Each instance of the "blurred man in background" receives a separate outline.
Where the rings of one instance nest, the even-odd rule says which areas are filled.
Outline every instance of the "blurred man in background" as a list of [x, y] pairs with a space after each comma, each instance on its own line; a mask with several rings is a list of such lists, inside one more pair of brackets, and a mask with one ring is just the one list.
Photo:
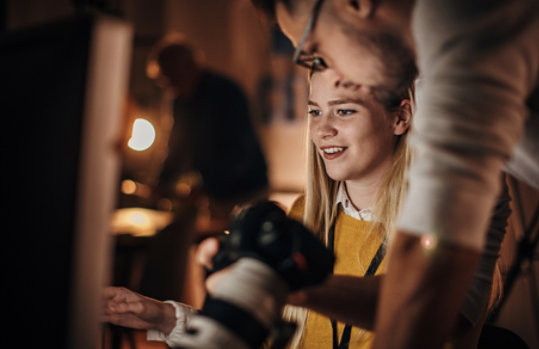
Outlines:
[[203, 196], [209, 200], [209, 212], [212, 220], [228, 220], [231, 210], [236, 205], [267, 196], [268, 182], [266, 160], [250, 117], [247, 99], [239, 86], [227, 78], [203, 67], [200, 52], [182, 38], [174, 36], [167, 37], [157, 44], [149, 60], [147, 72], [171, 97], [172, 105], [173, 125], [170, 132], [168, 146], [168, 153], [159, 176], [159, 186], [167, 193], [177, 193], [187, 186], [193, 190], [200, 186]]

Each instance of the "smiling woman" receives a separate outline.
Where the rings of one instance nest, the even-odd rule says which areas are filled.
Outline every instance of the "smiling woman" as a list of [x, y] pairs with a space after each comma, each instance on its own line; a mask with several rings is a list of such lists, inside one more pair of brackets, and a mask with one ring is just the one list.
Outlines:
[[[352, 186], [355, 178], [360, 182], [369, 183], [383, 180], [383, 174], [387, 172], [391, 165], [394, 147], [399, 136], [406, 132], [409, 124], [400, 121], [398, 113], [392, 115], [388, 112], [368, 94], [361, 91], [352, 91], [331, 86], [332, 71], [314, 74], [312, 78], [312, 88], [309, 102], [310, 128], [310, 137], [322, 157], [328, 175], [335, 180], [351, 180], [348, 186]], [[370, 206], [367, 201], [363, 206]]]
[[[334, 252], [337, 258], [333, 274], [340, 276], [359, 276], [381, 274], [385, 270], [384, 251], [395, 221], [405, 187], [404, 174], [409, 158], [406, 137], [411, 121], [411, 97], [403, 96], [399, 108], [387, 108], [378, 102], [364, 89], [345, 87], [337, 74], [330, 69], [312, 74], [309, 104], [307, 191], [293, 205], [290, 214], [310, 227]], [[367, 348], [371, 345], [372, 335], [364, 330], [340, 322], [332, 321], [327, 317], [313, 311], [290, 307], [285, 310], [285, 316], [302, 324], [292, 346], [303, 348], [330, 348], [338, 343], [347, 348]], [[372, 328], [372, 316], [377, 292], [362, 292], [370, 310], [363, 308], [363, 312], [368, 319], [362, 324], [362, 328]], [[314, 310], [318, 310], [315, 303], [300, 304]]]

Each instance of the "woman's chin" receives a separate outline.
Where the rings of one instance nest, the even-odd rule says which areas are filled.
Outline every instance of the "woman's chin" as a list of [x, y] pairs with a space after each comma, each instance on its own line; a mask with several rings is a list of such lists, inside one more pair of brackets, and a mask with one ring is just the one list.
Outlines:
[[340, 171], [333, 171], [327, 170], [328, 177], [335, 181], [344, 181], [349, 178], [348, 177], [344, 172]]

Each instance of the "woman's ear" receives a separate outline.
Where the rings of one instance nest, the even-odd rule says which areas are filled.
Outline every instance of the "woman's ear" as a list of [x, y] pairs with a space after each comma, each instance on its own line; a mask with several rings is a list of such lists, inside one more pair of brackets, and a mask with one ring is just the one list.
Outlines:
[[395, 135], [401, 135], [406, 133], [409, 129], [411, 125], [412, 118], [412, 114], [411, 103], [409, 99], [403, 99], [400, 104], [398, 110], [395, 114], [395, 117], [393, 125], [393, 131]]
[[358, 19], [365, 19], [371, 16], [376, 8], [375, 4], [375, 0], [334, 0], [335, 8], [337, 13], [346, 14], [346, 15], [355, 17]]

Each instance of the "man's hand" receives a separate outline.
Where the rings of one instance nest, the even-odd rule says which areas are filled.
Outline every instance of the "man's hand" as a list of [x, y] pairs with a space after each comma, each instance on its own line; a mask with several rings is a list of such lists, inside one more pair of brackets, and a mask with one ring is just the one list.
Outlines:
[[466, 247], [442, 242], [428, 236], [420, 236], [398, 232], [389, 252], [389, 261], [386, 275], [381, 286], [380, 304], [377, 311], [374, 348], [440, 348], [449, 338], [456, 325], [459, 311], [480, 257], [480, 252]]
[[[212, 237], [205, 239], [200, 243], [196, 253], [197, 255], [197, 260], [200, 265], [209, 270], [213, 269], [213, 259], [219, 250], [220, 247], [218, 238]], [[211, 292], [216, 286], [222, 278], [226, 276], [228, 273], [229, 268], [228, 267], [213, 273], [206, 279], [206, 290], [211, 293]]]
[[174, 306], [154, 299], [143, 296], [137, 293], [122, 287], [105, 287], [103, 294], [103, 300], [104, 308], [102, 317], [102, 321], [125, 327], [146, 330], [153, 329], [158, 330], [166, 334], [170, 333], [176, 322]]

